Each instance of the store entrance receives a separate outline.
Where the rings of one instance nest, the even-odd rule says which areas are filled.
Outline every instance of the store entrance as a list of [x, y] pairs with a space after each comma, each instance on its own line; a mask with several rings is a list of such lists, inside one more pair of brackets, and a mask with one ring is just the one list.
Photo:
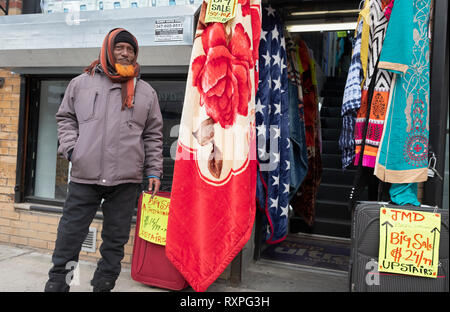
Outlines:
[[350, 238], [350, 212], [348, 206], [348, 202], [352, 187], [355, 174], [355, 168], [352, 164], [343, 171], [342, 164], [342, 153], [339, 147], [339, 140], [342, 128], [342, 122], [341, 111], [344, 89], [351, 58], [353, 30], [345, 30], [341, 31], [319, 32], [290, 33], [293, 40], [301, 40], [307, 45], [302, 49], [309, 49], [310, 55], [314, 60], [315, 65], [315, 75], [317, 82], [317, 91], [319, 116], [317, 134], [319, 138], [319, 164], [313, 163], [313, 166], [318, 166], [320, 170], [315, 181], [318, 185], [315, 191], [315, 199], [306, 203], [315, 205], [312, 211], [314, 218], [312, 224], [308, 225], [295, 207], [296, 203], [291, 201], [293, 212], [290, 219], [289, 228], [289, 233], [305, 233], [346, 238]]
[[[286, 30], [285, 34], [296, 44], [301, 41], [300, 54], [306, 53], [313, 59], [314, 67], [313, 78], [316, 89], [319, 122], [317, 131], [320, 157], [320, 161], [312, 164], [318, 164], [316, 179], [310, 179], [316, 186], [314, 200], [298, 203], [291, 199], [290, 204], [287, 236], [276, 243], [267, 243], [264, 239], [267, 225], [265, 212], [260, 210], [256, 214], [255, 248], [254, 259], [289, 264], [293, 267], [305, 267], [328, 271], [347, 273], [350, 252], [351, 213], [349, 207], [349, 199], [357, 170], [353, 164], [342, 170], [342, 153], [339, 146], [342, 124], [341, 110], [345, 85], [350, 65], [355, 28], [359, 10], [359, 1], [341, 1], [338, 8], [334, 2], [324, 1], [315, 5], [299, 4], [291, 6], [274, 7], [282, 18]], [[338, 30], [322, 31], [332, 24], [336, 24], [336, 20], [347, 25]], [[358, 200], [369, 200], [369, 195], [366, 189]], [[299, 187], [299, 192], [309, 191]], [[304, 205], [299, 210], [295, 205]], [[342, 12], [334, 14], [330, 11]]]
[[[341, 109], [346, 79], [350, 62], [353, 30], [329, 32], [315, 32], [291, 34], [292, 38], [303, 40], [315, 59], [320, 127], [319, 131], [321, 147], [321, 173], [313, 209], [314, 216], [313, 223], [308, 225], [304, 218], [290, 204], [288, 235], [283, 241], [277, 244], [269, 244], [265, 243], [261, 245], [260, 258], [266, 261], [273, 261], [299, 267], [309, 267], [327, 271], [347, 272], [350, 252], [350, 238], [351, 218], [348, 202], [356, 171], [354, 165], [342, 171], [342, 158], [338, 143], [341, 132], [342, 124]], [[260, 210], [256, 217], [265, 218]], [[362, 196], [367, 199], [367, 192]]]

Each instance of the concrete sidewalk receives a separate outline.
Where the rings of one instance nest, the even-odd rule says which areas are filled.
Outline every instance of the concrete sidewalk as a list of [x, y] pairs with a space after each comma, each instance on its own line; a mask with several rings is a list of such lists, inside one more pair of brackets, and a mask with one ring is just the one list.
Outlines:
[[[231, 287], [227, 281], [219, 279], [208, 288], [207, 292], [344, 292], [348, 291], [346, 274], [336, 274], [328, 272], [321, 272], [295, 268], [278, 264], [269, 263], [264, 261], [259, 261], [252, 264], [243, 277], [243, 280], [238, 287]], [[17, 247], [0, 243], [0, 292], [42, 292], [48, 277], [48, 271], [51, 266], [51, 255], [27, 248]], [[167, 292], [167, 290], [148, 286], [134, 281], [131, 277], [129, 268], [123, 268], [113, 292]], [[71, 292], [92, 292], [92, 287], [89, 282], [92, 277], [96, 267], [96, 262], [80, 261], [79, 284], [71, 286]], [[188, 288], [183, 292], [193, 292], [192, 288]]]

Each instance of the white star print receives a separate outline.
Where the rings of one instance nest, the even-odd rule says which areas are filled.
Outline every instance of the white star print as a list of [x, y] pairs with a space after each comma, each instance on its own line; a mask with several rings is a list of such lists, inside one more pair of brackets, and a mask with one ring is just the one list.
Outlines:
[[286, 50], [286, 43], [284, 39], [284, 36], [281, 40], [281, 42], [280, 47], [285, 50]]
[[281, 114], [281, 104], [274, 104], [275, 108], [275, 113], [273, 114]]
[[281, 88], [281, 81], [279, 76], [277, 80], [272, 80], [275, 84], [273, 91], [274, 91]]
[[278, 54], [273, 55], [272, 57], [274, 60], [272, 66], [275, 66], [277, 63], [280, 67], [281, 65], [280, 61], [281, 63], [280, 55]]
[[270, 61], [271, 57], [269, 53], [269, 51], [267, 51], [265, 55], [261, 56], [265, 59], [265, 63], [266, 67], [268, 65], [270, 65]]
[[283, 191], [283, 195], [285, 193], [289, 193], [290, 185], [285, 183], [283, 183], [283, 185], [285, 188], [284, 193]]
[[278, 30], [276, 26], [276, 24], [274, 28], [272, 31], [272, 40], [278, 40], [279, 34]]
[[273, 186], [278, 185], [279, 185], [279, 177], [277, 176], [272, 176], [272, 177], [274, 181], [272, 184]]
[[286, 165], [287, 163], [286, 170], [290, 170], [290, 161], [286, 160]]
[[268, 16], [271, 15], [273, 15], [275, 18], [275, 14], [276, 10], [274, 9], [270, 6], [265, 8], [268, 12]]
[[271, 128], [270, 128], [274, 133], [273, 139], [279, 138], [281, 133], [281, 129], [276, 126], [271, 126]]
[[286, 207], [281, 207], [282, 214], [281, 212], [280, 217], [284, 216], [288, 217], [289, 205], [284, 206]]
[[280, 161], [280, 153], [274, 153], [272, 154], [274, 157], [273, 163], [276, 163]]
[[259, 98], [256, 105], [255, 104], [256, 113], [258, 113], [258, 112], [262, 114], [264, 114], [263, 111], [263, 104], [262, 106], [261, 102]]
[[268, 32], [263, 30], [261, 30], [261, 33], [260, 38], [263, 40], [267, 41], [267, 38], [266, 37]]
[[262, 124], [256, 127], [258, 135], [258, 136], [261, 135], [265, 138], [266, 136], [266, 127], [264, 123], [264, 121]]
[[277, 208], [278, 206], [278, 198], [272, 199], [274, 198], [270, 198], [270, 199], [272, 202], [271, 206], [269, 207], [272, 208], [272, 207]]

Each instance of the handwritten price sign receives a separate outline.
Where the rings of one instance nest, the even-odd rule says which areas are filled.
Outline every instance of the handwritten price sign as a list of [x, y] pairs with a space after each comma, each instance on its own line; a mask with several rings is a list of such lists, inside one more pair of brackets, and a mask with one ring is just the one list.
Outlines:
[[139, 231], [139, 237], [150, 242], [161, 245], [166, 245], [166, 235], [168, 219], [170, 199], [167, 198], [155, 195], [152, 200], [151, 195], [144, 193], [142, 198], [141, 215]]
[[209, 0], [206, 11], [205, 19], [205, 23], [213, 22], [217, 22], [224, 23], [236, 16], [236, 12], [237, 4], [238, 0]]
[[436, 278], [438, 269], [441, 214], [437, 213], [397, 209], [382, 207], [380, 210], [380, 234], [379, 257], [379, 271], [418, 276]]

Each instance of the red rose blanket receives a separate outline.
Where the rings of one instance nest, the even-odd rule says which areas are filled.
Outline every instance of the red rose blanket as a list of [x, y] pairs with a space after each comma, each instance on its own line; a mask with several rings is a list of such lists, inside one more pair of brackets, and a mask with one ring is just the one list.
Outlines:
[[166, 254], [170, 260], [183, 275], [195, 291], [205, 291], [219, 276], [247, 242], [251, 235], [255, 212], [256, 175], [255, 132], [255, 104], [254, 100], [258, 79], [256, 66], [261, 28], [260, 0], [238, 0], [236, 17], [225, 23], [205, 23], [205, 16], [207, 1], [203, 3], [194, 41], [179, 134], [172, 189], [167, 235]]

